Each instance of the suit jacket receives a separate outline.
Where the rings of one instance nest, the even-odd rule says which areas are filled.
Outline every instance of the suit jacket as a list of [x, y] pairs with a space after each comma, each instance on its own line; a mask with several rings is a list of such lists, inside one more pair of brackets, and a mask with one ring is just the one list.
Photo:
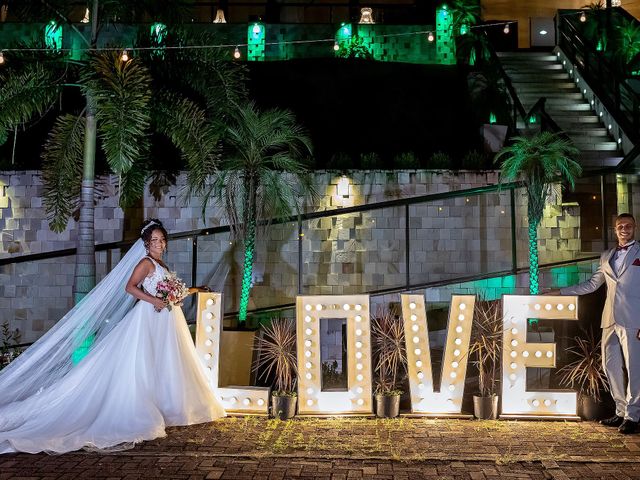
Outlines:
[[640, 242], [636, 241], [629, 249], [619, 273], [614, 272], [612, 259], [616, 252], [615, 248], [601, 254], [599, 267], [589, 280], [578, 285], [561, 289], [562, 295], [581, 295], [593, 292], [606, 282], [607, 288], [607, 294], [602, 316], [601, 327], [603, 328], [611, 326], [615, 323], [623, 327], [640, 329]]

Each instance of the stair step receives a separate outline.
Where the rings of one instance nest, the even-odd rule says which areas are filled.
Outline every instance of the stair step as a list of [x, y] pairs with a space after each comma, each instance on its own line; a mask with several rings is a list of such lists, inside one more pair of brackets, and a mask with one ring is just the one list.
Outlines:
[[553, 91], [545, 92], [542, 94], [526, 92], [527, 93], [522, 93], [518, 92], [519, 97], [524, 103], [525, 99], [528, 101], [532, 100], [537, 101], [541, 97], [547, 97], [547, 103], [553, 101], [557, 101], [561, 100], [567, 102], [584, 101], [582, 93], [578, 92], [573, 92], [557, 91]]
[[593, 168], [614, 167], [618, 165], [623, 158], [622, 156], [616, 155], [612, 155], [608, 152], [596, 151], [597, 152], [587, 151], [582, 151], [578, 160], [581, 165], [586, 169]]
[[513, 83], [539, 83], [547, 85], [552, 84], [559, 80], [566, 81], [571, 78], [568, 73], [561, 72], [557, 73], [542, 74], [538, 72], [521, 72], [513, 73], [507, 72], [508, 77], [509, 76]]
[[525, 62], [538, 61], [544, 61], [548, 62], [553, 61], [557, 61], [557, 56], [551, 54], [533, 53], [525, 52], [527, 53], [513, 52], [498, 52], [497, 55], [500, 59], [506, 60], [502, 63], [508, 63], [512, 61], [521, 61]]
[[576, 128], [565, 130], [565, 133], [571, 137], [578, 137], [583, 135], [593, 137], [601, 137], [610, 138], [606, 128], [597, 128], [589, 126], [585, 126], [582, 128]]
[[576, 147], [583, 151], [604, 151], [609, 152], [614, 151], [618, 151], [618, 146], [616, 142], [612, 141], [601, 141], [603, 142], [594, 141], [594, 139], [588, 137], [578, 138], [570, 137]]
[[564, 71], [563, 67], [560, 63], [540, 62], [532, 65], [528, 62], [523, 64], [517, 64], [507, 63], [503, 64], [504, 70], [509, 73], [511, 72], [515, 73], [540, 72], [545, 74], [549, 72]]
[[592, 111], [591, 107], [589, 103], [572, 103], [562, 104], [550, 102], [547, 102], [546, 106], [546, 110], [552, 115], [555, 113], [563, 114], [567, 112], [588, 112]]
[[564, 82], [558, 81], [551, 84], [545, 83], [525, 83], [513, 82], [514, 86], [519, 94], [521, 92], [526, 93], [540, 92], [557, 91], [566, 91], [579, 92], [579, 89], [571, 82]]

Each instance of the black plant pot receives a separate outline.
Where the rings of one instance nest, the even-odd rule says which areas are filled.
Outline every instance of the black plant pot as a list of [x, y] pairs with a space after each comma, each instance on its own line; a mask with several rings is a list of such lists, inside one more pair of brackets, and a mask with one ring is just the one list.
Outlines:
[[286, 420], [291, 418], [295, 416], [297, 400], [297, 396], [272, 396], [272, 415], [276, 418], [280, 420]]
[[498, 412], [498, 403], [499, 397], [495, 395], [488, 397], [482, 397], [473, 395], [474, 411], [474, 416], [479, 419], [494, 420], [497, 418]]
[[394, 418], [399, 415], [400, 395], [388, 395], [376, 394], [376, 416], [380, 418]]
[[597, 400], [593, 397], [582, 395], [579, 400], [579, 415], [585, 420], [597, 420], [609, 417], [611, 416], [610, 406], [601, 400]]

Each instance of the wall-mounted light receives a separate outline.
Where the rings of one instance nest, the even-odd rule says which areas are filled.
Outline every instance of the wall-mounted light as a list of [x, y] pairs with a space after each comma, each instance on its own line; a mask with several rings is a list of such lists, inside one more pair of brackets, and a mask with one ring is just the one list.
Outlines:
[[227, 23], [225, 17], [224, 10], [220, 8], [218, 8], [216, 12], [216, 15], [213, 21], [213, 23]]
[[366, 8], [361, 8], [361, 16], [359, 22], [361, 24], [373, 24], [375, 23], [373, 19], [372, 10], [372, 8], [364, 7]]
[[349, 189], [350, 183], [349, 178], [343, 175], [338, 181], [337, 183], [336, 190], [337, 195], [342, 197], [345, 198], [349, 196]]

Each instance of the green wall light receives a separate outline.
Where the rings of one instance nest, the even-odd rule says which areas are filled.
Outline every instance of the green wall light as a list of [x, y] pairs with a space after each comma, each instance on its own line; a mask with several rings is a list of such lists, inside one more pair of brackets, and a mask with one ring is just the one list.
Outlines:
[[45, 27], [45, 43], [46, 47], [55, 50], [60, 50], [62, 47], [63, 30], [61, 25], [58, 24], [55, 20], [51, 20]]
[[265, 25], [259, 22], [253, 22], [248, 25], [247, 42], [247, 61], [265, 61], [265, 46], [266, 30]]
[[495, 113], [491, 112], [490, 113], [489, 118], [489, 122], [490, 124], [494, 124], [498, 121], [497, 120]]

